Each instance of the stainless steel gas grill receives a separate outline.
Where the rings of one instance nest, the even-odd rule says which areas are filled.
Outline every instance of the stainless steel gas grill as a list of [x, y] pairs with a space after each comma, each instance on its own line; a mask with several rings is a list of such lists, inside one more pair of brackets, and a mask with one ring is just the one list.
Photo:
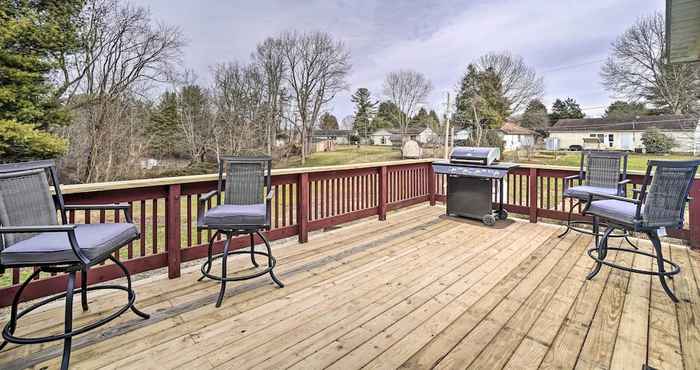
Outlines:
[[[509, 163], [499, 163], [500, 152], [499, 148], [469, 147], [455, 147], [451, 152], [449, 161], [439, 161], [433, 162], [434, 173], [447, 175], [447, 214], [457, 216], [479, 219], [488, 226], [494, 226], [497, 218], [503, 220], [507, 218], [507, 212], [504, 208], [504, 185], [505, 179], [510, 169], [517, 167], [517, 164]], [[498, 186], [498, 193], [494, 195], [494, 190]], [[494, 210], [494, 202], [499, 206]]]

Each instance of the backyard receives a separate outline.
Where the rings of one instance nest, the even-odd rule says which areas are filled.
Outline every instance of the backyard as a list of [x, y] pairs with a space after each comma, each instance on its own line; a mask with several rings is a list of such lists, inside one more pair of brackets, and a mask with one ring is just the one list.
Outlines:
[[[537, 151], [529, 160], [526, 154], [520, 153], [516, 158], [513, 152], [506, 152], [502, 160], [513, 161], [518, 163], [539, 164], [557, 166], [578, 167], [580, 163], [580, 152], [561, 151], [557, 153], [555, 158], [554, 152], [548, 151]], [[652, 154], [630, 153], [628, 159], [628, 170], [633, 171], [645, 171], [647, 166], [647, 161], [655, 159], [668, 160], [685, 160], [697, 158], [687, 154], [665, 154], [667, 155]]]

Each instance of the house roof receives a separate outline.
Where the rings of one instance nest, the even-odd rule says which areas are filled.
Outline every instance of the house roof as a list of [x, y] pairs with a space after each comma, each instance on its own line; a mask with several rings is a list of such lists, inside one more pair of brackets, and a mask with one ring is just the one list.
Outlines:
[[508, 121], [503, 123], [499, 130], [505, 134], [512, 135], [539, 135], [535, 131], [525, 128], [513, 122]]
[[[410, 127], [406, 129], [406, 134], [411, 135], [416, 135], [421, 133], [427, 129], [429, 129], [426, 127]], [[375, 131], [374, 131], [372, 135], [375, 135], [383, 131], [395, 135], [401, 135], [401, 129], [390, 128], [390, 129], [385, 128], [381, 128]]]
[[335, 136], [348, 136], [352, 134], [352, 130], [329, 129], [331, 130], [314, 130], [313, 135], [314, 136], [320, 137]]
[[563, 119], [558, 121], [553, 127], [549, 128], [549, 132], [597, 131], [642, 131], [652, 127], [655, 127], [661, 130], [668, 130], [683, 131], [694, 130], [699, 121], [698, 118], [690, 115], [660, 115], [656, 116], [643, 116], [632, 119], [610, 119], [598, 118], [576, 119]]

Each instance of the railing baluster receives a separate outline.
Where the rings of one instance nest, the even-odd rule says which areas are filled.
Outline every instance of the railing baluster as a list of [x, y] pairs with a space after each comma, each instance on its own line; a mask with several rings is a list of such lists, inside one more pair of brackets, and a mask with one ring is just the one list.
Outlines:
[[139, 221], [140, 239], [140, 255], [145, 257], [146, 253], [146, 228], [145, 224], [146, 218], [146, 204], [145, 200], [140, 200], [140, 217]]
[[158, 235], [158, 227], [157, 223], [158, 213], [158, 208], [157, 199], [152, 199], [152, 211], [151, 209], [152, 217], [151, 221], [152, 239], [152, 253], [157, 255]]

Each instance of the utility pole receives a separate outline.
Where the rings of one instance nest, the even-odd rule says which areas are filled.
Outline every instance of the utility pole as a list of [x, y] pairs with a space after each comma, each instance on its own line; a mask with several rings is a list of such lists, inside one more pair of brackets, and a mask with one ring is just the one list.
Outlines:
[[449, 117], [450, 113], [450, 94], [448, 91], [447, 96], [447, 103], [445, 113], [445, 123], [444, 152], [444, 157], [445, 159], [449, 159], [449, 145], [450, 123]]

